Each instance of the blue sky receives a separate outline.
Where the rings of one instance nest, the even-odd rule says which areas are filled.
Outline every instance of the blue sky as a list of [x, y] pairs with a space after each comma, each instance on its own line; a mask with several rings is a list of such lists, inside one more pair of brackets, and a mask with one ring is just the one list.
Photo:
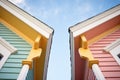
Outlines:
[[49, 63], [48, 69], [48, 73], [47, 80], [71, 80], [71, 68], [70, 57], [69, 40], [69, 36], [68, 29], [69, 27], [74, 25], [77, 23], [87, 19], [100, 13], [108, 9], [109, 9], [114, 6], [120, 4], [120, 0], [34, 0], [36, 1], [30, 0], [10, 0], [14, 3], [23, 9], [37, 18], [47, 24], [53, 28], [55, 32], [54, 33], [53, 41], [51, 51]]

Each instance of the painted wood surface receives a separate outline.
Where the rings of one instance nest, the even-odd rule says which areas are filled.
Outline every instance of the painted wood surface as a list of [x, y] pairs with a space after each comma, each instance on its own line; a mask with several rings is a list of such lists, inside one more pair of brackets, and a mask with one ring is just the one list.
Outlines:
[[[17, 35], [11, 31], [6, 27], [2, 24], [0, 22], [0, 37], [2, 37], [4, 39], [16, 48], [18, 49], [18, 52], [14, 53], [16, 54], [11, 54], [10, 56], [0, 71], [0, 80], [3, 79], [15, 80], [17, 79], [20, 72], [22, 68], [22, 63], [21, 61], [27, 58], [28, 54], [29, 53], [31, 49], [31, 45], [27, 43], [27, 42]], [[31, 77], [32, 80], [32, 76], [34, 75], [32, 75], [28, 77]], [[29, 80], [30, 80], [30, 78], [28, 79]]]
[[95, 58], [99, 60], [99, 66], [102, 72], [106, 79], [107, 80], [120, 80], [120, 67], [116, 61], [111, 54], [104, 51], [103, 52], [104, 47], [105, 47], [110, 44], [114, 42], [116, 40], [120, 38], [120, 29], [110, 34], [96, 42], [90, 45], [89, 47], [91, 50], [93, 54], [94, 58]]

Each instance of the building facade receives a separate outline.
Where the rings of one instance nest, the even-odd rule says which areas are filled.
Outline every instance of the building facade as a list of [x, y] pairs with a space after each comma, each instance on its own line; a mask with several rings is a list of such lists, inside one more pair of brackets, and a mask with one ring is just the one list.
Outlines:
[[70, 36], [70, 44], [71, 56], [72, 74], [72, 80], [110, 80], [120, 80], [120, 48], [119, 50], [120, 42], [119, 43], [120, 35], [120, 5], [117, 6], [106, 11], [100, 14], [82, 22], [75, 25], [69, 28]]
[[10, 2], [6, 0], [0, 0], [0, 80], [46, 80], [47, 70], [50, 52], [52, 42], [53, 30], [52, 28], [35, 18], [21, 9], [16, 6]]

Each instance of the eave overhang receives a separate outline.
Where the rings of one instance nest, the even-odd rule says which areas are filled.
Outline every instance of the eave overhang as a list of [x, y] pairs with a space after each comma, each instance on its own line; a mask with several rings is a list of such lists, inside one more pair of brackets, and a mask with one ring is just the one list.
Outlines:
[[1, 0], [0, 3], [1, 7], [2, 7], [15, 16], [22, 21], [27, 24], [32, 28], [47, 38], [49, 38], [50, 34], [52, 34], [53, 33], [53, 29], [51, 28], [47, 25], [41, 21], [32, 16], [26, 12], [14, 5], [10, 2], [6, 0]]
[[115, 17], [120, 15], [120, 5], [119, 5], [115, 7], [102, 13], [91, 18], [82, 22], [75, 25], [69, 28], [69, 31], [72, 32], [74, 37], [75, 37], [84, 33], [85, 32], [86, 32], [91, 29], [92, 29], [105, 22]]

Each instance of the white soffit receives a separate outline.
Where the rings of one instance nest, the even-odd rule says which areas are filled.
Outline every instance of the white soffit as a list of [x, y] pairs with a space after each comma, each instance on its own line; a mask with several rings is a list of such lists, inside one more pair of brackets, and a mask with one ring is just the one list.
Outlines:
[[117, 40], [104, 48], [104, 51], [108, 52], [112, 55], [119, 65], [120, 65], [120, 59], [118, 55], [120, 54], [120, 39]]
[[0, 53], [2, 56], [1, 60], [0, 61], [0, 70], [10, 55], [11, 54], [17, 52], [17, 49], [15, 48], [6, 41], [0, 37]]
[[34, 29], [38, 32], [43, 35], [47, 38], [49, 38], [50, 33], [53, 31], [52, 29], [48, 28], [45, 24], [41, 23], [39, 23], [41, 22], [37, 20], [30, 17], [31, 16], [27, 14], [23, 11], [19, 9], [10, 3], [9, 1], [3, 0], [4, 1], [0, 1], [0, 5], [8, 11], [18, 18], [22, 21], [24, 22]]
[[78, 24], [70, 28], [70, 29], [73, 33], [74, 38], [75, 37], [81, 34], [82, 34], [87, 31], [105, 22], [119, 15], [120, 15], [120, 5], [116, 7], [103, 13], [88, 20]]

